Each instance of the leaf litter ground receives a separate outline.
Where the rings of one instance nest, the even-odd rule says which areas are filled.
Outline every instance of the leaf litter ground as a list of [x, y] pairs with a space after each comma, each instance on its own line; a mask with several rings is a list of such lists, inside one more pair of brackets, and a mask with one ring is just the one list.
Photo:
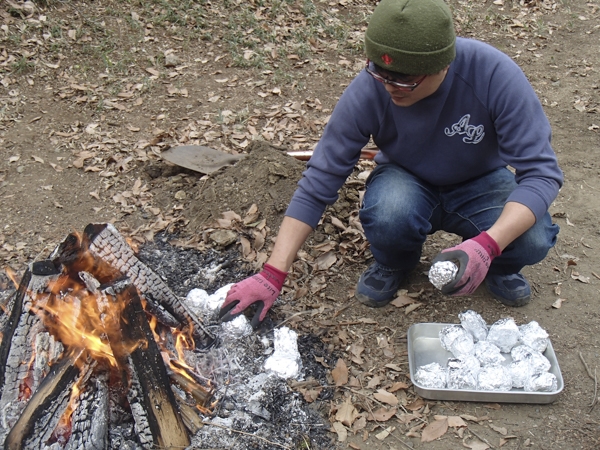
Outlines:
[[[3, 149], [0, 161], [0, 259], [17, 272], [52, 249], [69, 231], [82, 229], [87, 223], [109, 221], [144, 249], [168, 244], [212, 262], [233, 261], [207, 288], [251, 274], [265, 259], [304, 163], [286, 157], [285, 152], [313, 148], [341, 91], [363, 65], [362, 34], [373, 3], [361, 1], [277, 3], [269, 7], [253, 2], [163, 2], [158, 0], [120, 5], [114, 2], [7, 2], [1, 6], [0, 53], [0, 143]], [[440, 232], [427, 241], [420, 266], [411, 275], [399, 299], [383, 310], [371, 310], [353, 301], [351, 294], [359, 275], [371, 259], [356, 217], [365, 174], [373, 167], [368, 161], [361, 162], [299, 255], [271, 320], [292, 327], [318, 351], [304, 350], [325, 372], [293, 388], [329, 421], [341, 448], [444, 448], [463, 445], [472, 448], [597, 448], [600, 418], [595, 402], [600, 260], [598, 131], [599, 78], [597, 53], [599, 8], [595, 1], [498, 1], [490, 2], [451, 1], [459, 35], [480, 38], [495, 45], [519, 62], [536, 90], [554, 129], [554, 145], [567, 180], [550, 212], [561, 227], [558, 244], [543, 262], [525, 270], [535, 291], [531, 305], [515, 310], [502, 307], [481, 290], [469, 298], [445, 299], [429, 285], [425, 275], [432, 255], [455, 242], [457, 237]], [[504, 405], [428, 401], [414, 396], [408, 376], [406, 332], [411, 324], [421, 322], [456, 322], [457, 313], [474, 308], [490, 323], [510, 315], [520, 324], [535, 319], [549, 332], [565, 379], [565, 390], [553, 405]], [[162, 150], [176, 145], [206, 145], [226, 152], [248, 154], [238, 165], [208, 177], [169, 165], [159, 158]], [[202, 285], [199, 277], [187, 272], [188, 286], [170, 286], [181, 291]]]

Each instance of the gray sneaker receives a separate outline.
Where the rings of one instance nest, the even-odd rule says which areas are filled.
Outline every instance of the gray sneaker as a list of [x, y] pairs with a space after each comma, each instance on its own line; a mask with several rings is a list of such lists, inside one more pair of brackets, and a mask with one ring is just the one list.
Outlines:
[[355, 295], [358, 301], [370, 307], [381, 307], [387, 305], [394, 297], [400, 285], [408, 273], [408, 271], [390, 269], [376, 262], [364, 271], [360, 277], [356, 288]]

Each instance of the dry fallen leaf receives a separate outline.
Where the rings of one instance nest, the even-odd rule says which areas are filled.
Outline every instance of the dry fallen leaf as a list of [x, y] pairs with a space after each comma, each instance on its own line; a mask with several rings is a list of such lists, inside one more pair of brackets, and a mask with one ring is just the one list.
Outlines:
[[384, 422], [390, 419], [396, 414], [397, 410], [396, 408], [389, 409], [382, 407], [375, 411], [370, 413], [367, 419], [370, 421]]
[[506, 436], [508, 432], [506, 428], [504, 427], [499, 427], [494, 425], [490, 423], [489, 426], [491, 429], [499, 433], [504, 436]]
[[343, 424], [339, 422], [334, 422], [332, 426], [335, 432], [337, 433], [339, 442], [345, 442], [347, 439], [347, 431]]
[[553, 308], [557, 309], [561, 308], [563, 302], [567, 300], [563, 298], [558, 298], [552, 305]]
[[398, 403], [398, 398], [393, 394], [383, 389], [379, 389], [373, 396], [374, 398], [383, 403], [384, 403], [388, 404], [392, 406], [396, 406]]
[[478, 440], [472, 440], [471, 442], [467, 442], [465, 437], [465, 439], [463, 439], [463, 447], [472, 449], [473, 450], [486, 450], [490, 448], [489, 445], [486, 444]]
[[435, 440], [441, 437], [447, 432], [448, 428], [448, 421], [447, 417], [440, 420], [436, 420], [425, 427], [422, 432], [421, 437], [421, 442], [430, 442]]
[[416, 302], [415, 300], [409, 297], [404, 295], [400, 295], [398, 297], [389, 303], [399, 308], [412, 304]]
[[379, 433], [375, 435], [377, 439], [382, 440], [383, 440], [389, 436], [395, 429], [396, 428], [392, 426], [390, 427], [389, 427]]
[[335, 416], [335, 420], [340, 422], [348, 427], [351, 427], [355, 419], [360, 415], [352, 403], [350, 398], [347, 398], [345, 402], [341, 405], [337, 412]]
[[334, 380], [336, 386], [340, 386], [345, 385], [348, 381], [348, 369], [346, 363], [341, 357], [337, 362], [335, 367], [331, 373]]

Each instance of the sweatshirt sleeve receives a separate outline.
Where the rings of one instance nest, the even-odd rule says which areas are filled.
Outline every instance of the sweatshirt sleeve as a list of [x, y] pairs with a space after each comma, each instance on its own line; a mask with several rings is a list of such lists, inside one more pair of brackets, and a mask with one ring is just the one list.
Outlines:
[[362, 148], [368, 143], [370, 136], [376, 132], [379, 122], [377, 111], [381, 112], [385, 107], [368, 74], [364, 70], [352, 82], [344, 92], [337, 103], [310, 160], [287, 209], [286, 215], [297, 219], [315, 228], [319, 221], [327, 205], [333, 204], [338, 199], [338, 192], [358, 161]]
[[488, 100], [498, 140], [500, 157], [515, 170], [515, 178], [518, 185], [507, 200], [523, 204], [532, 210], [537, 221], [545, 214], [556, 197], [563, 183], [563, 174], [558, 165], [556, 155], [551, 145], [551, 128], [536, 93], [519, 66], [503, 53], [499, 63], [494, 67], [489, 85]]

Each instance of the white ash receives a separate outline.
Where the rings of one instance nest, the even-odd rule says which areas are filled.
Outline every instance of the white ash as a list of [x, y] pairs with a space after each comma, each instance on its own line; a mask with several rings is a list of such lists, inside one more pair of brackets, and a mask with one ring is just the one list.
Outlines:
[[472, 310], [468, 310], [458, 314], [459, 319], [463, 328], [473, 335], [474, 342], [485, 341], [487, 337], [488, 331], [488, 327], [485, 321], [480, 314]]
[[436, 288], [441, 290], [442, 288], [453, 280], [456, 275], [458, 271], [458, 266], [454, 263], [450, 261], [440, 261], [433, 264], [430, 269], [428, 275], [429, 280]]
[[495, 365], [500, 365], [505, 363], [505, 357], [501, 353], [499, 348], [494, 344], [488, 341], [483, 340], [476, 343], [474, 347], [474, 352], [475, 356], [478, 360], [482, 366]]
[[233, 448], [242, 450], [271, 448], [261, 440], [249, 438], [240, 439], [240, 435], [230, 430], [239, 430], [291, 448], [298, 442], [301, 435], [317, 435], [320, 440], [329, 440], [328, 432], [329, 424], [313, 410], [307, 407], [301, 395], [291, 390], [286, 379], [301, 379], [305, 376], [296, 332], [286, 327], [276, 328], [273, 332], [262, 336], [253, 331], [245, 315], [241, 315], [229, 322], [219, 323], [217, 314], [231, 285], [226, 285], [210, 296], [200, 289], [193, 289], [186, 297], [186, 304], [199, 314], [212, 333], [216, 335], [219, 343], [207, 352], [194, 354], [196, 371], [210, 377], [220, 387], [215, 397], [218, 401], [214, 416], [203, 418], [204, 423], [215, 423], [201, 428], [192, 439], [192, 448]]
[[480, 371], [478, 378], [478, 389], [486, 391], [510, 391], [512, 388], [512, 378], [508, 367], [497, 365], [483, 367]]
[[420, 385], [426, 388], [442, 389], [446, 387], [446, 368], [442, 367], [439, 363], [435, 362], [417, 368], [415, 375], [415, 381]]
[[548, 345], [549, 339], [549, 335], [536, 321], [532, 321], [527, 324], [519, 326], [519, 328], [521, 335], [521, 341], [526, 345], [538, 351], [543, 353], [546, 349]]
[[513, 318], [503, 318], [492, 324], [489, 330], [487, 338], [488, 341], [498, 346], [503, 353], [509, 353], [513, 347], [514, 347], [520, 342], [520, 331]]
[[300, 355], [298, 351], [297, 340], [297, 336], [296, 332], [286, 327], [274, 330], [274, 352], [266, 361], [264, 365], [265, 369], [272, 372], [281, 378], [287, 379], [296, 378], [300, 375], [302, 364]]

